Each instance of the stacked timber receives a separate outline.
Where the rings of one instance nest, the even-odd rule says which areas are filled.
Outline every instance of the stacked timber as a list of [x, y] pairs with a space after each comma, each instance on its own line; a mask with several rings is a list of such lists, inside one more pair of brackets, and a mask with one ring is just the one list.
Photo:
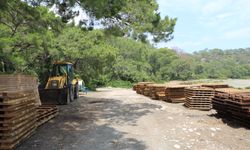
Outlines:
[[58, 115], [58, 108], [54, 105], [55, 106], [51, 105], [42, 105], [38, 107], [37, 110], [38, 115], [37, 116], [37, 126], [41, 126], [43, 124], [47, 122]]
[[37, 126], [36, 125], [37, 118], [36, 105], [36, 100], [34, 90], [22, 90], [20, 91], [1, 91], [0, 94], [0, 113], [1, 111], [0, 118], [0, 149], [12, 149], [17, 145], [26, 139], [33, 134]]
[[165, 90], [166, 100], [167, 102], [176, 103], [184, 103], [185, 101], [185, 88], [189, 86], [185, 85], [174, 85], [172, 86], [168, 86]]
[[148, 95], [151, 99], [153, 94], [153, 93], [155, 89], [155, 84], [151, 84], [147, 85], [149, 88], [149, 95]]
[[210, 110], [212, 107], [212, 98], [214, 95], [214, 89], [205, 87], [190, 87], [185, 89], [185, 106], [191, 109], [204, 110]]
[[159, 100], [164, 100], [165, 98], [165, 90], [167, 86], [166, 84], [153, 84], [149, 85], [150, 90], [150, 94], [149, 95], [152, 99]]
[[137, 89], [137, 84], [134, 84], [133, 87], [133, 91], [136, 91]]
[[139, 94], [143, 94], [144, 93], [144, 89], [145, 89], [147, 85], [151, 84], [155, 84], [152, 82], [139, 82], [136, 87], [136, 93]]
[[157, 92], [156, 95], [158, 99], [163, 101], [166, 100], [166, 96], [165, 91], [161, 92], [163, 91], [159, 92]]
[[202, 87], [206, 87], [215, 89], [222, 88], [229, 88], [229, 85], [225, 84], [220, 84], [213, 83], [209, 84], [202, 84]]
[[148, 87], [152, 84], [147, 84], [144, 88], [143, 92], [141, 93], [145, 96], [149, 96], [150, 92], [150, 87]]
[[241, 91], [242, 90], [231, 88], [220, 88], [215, 90], [215, 94], [213, 98], [212, 99], [212, 103], [213, 109], [215, 109], [219, 115], [226, 116], [230, 115], [229, 114], [226, 102], [229, 98], [230, 94], [236, 93], [240, 93]]
[[227, 90], [223, 89], [222, 91], [221, 89], [216, 91], [215, 95], [212, 101], [213, 105], [213, 107], [217, 112], [220, 115], [225, 117], [229, 117], [232, 119], [239, 121], [244, 124], [248, 126], [246, 127], [250, 127], [250, 91], [248, 90], [243, 90], [233, 89]]
[[7, 75], [0, 75], [0, 91], [13, 91], [20, 90], [18, 91], [27, 90], [33, 90], [36, 102], [36, 105], [41, 105], [41, 102], [39, 97], [38, 86], [38, 79], [36, 77], [28, 75], [17, 74], [15, 75], [5, 74]]
[[0, 149], [12, 149], [22, 142], [34, 133], [38, 125], [49, 120], [49, 118], [52, 118], [57, 112], [53, 106], [52, 109], [47, 109], [47, 111], [43, 113], [38, 108], [41, 104], [38, 91], [38, 79], [32, 76], [19, 74], [17, 75], [0, 75]]

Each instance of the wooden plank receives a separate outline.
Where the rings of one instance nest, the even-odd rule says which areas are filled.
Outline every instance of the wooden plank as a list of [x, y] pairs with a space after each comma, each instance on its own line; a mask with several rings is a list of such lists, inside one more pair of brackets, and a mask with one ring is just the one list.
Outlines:
[[9, 101], [0, 102], [0, 106], [11, 106], [20, 104], [32, 101], [33, 102], [35, 103], [35, 97], [33, 97], [32, 95], [28, 97], [17, 98]]
[[33, 124], [36, 124], [37, 121], [36, 116], [32, 116], [28, 119], [24, 120], [25, 121], [18, 123], [20, 124], [14, 124], [14, 126], [10, 126], [10, 125], [4, 127], [0, 127], [0, 137], [1, 135], [3, 136], [7, 134], [7, 135], [11, 134], [15, 134], [22, 130], [22, 129], [27, 127]]
[[35, 105], [34, 101], [28, 101], [28, 102], [16, 104], [17, 105], [0, 105], [0, 113], [3, 112], [10, 112], [17, 111], [23, 108], [26, 108], [28, 106], [32, 106], [30, 105], [34, 106]]
[[7, 118], [13, 118], [11, 117], [17, 118], [17, 116], [21, 116], [31, 112], [35, 112], [36, 110], [35, 106], [30, 106], [30, 107], [22, 109], [22, 110], [10, 113], [2, 114], [0, 114], [0, 120]]

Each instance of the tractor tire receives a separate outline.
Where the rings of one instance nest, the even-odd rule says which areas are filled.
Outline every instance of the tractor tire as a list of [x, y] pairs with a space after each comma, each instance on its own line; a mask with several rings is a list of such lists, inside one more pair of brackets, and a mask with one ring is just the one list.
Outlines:
[[71, 103], [74, 99], [74, 89], [72, 85], [70, 88], [70, 101]]
[[70, 101], [70, 91], [68, 88], [65, 93], [63, 90], [62, 90], [59, 96], [58, 100], [58, 104], [61, 105], [67, 105]]
[[74, 98], [77, 99], [79, 98], [79, 88], [77, 83], [75, 87]]

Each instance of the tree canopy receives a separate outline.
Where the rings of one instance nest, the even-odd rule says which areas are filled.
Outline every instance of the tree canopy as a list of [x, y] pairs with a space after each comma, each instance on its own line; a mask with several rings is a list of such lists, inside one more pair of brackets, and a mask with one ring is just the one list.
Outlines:
[[34, 6], [38, 6], [42, 4], [50, 7], [54, 6], [61, 17], [63, 22], [67, 22], [71, 19], [79, 14], [79, 10], [75, 8], [81, 8], [90, 16], [90, 20], [81, 20], [81, 25], [87, 29], [93, 29], [96, 22], [100, 23], [107, 32], [105, 33], [112, 34], [118, 36], [124, 36], [133, 38], [144, 42], [148, 42], [148, 36], [151, 35], [154, 42], [167, 41], [171, 40], [173, 37], [174, 27], [176, 23], [177, 18], [170, 18], [166, 16], [162, 18], [158, 10], [158, 5], [156, 0], [50, 0], [52, 1], [44, 0], [26, 0], [29, 4]]
[[[151, 34], [156, 43], [162, 40], [171, 40], [176, 19], [172, 19], [168, 17], [162, 19], [157, 11], [158, 5], [155, 0], [119, 0], [115, 1], [111, 0], [97, 0], [93, 1], [87, 0], [55, 0], [51, 1], [43, 0], [25, 0], [27, 1], [15, 0], [11, 1], [3, 0], [0, 4], [0, 73], [26, 73], [38, 76], [41, 84], [45, 83], [50, 71], [51, 65], [53, 61], [64, 60], [74, 63], [75, 70], [77, 75], [84, 80], [89, 87], [93, 87], [96, 85], [130, 85], [135, 82], [144, 81], [155, 81], [159, 82], [171, 80], [182, 80], [206, 78], [245, 78], [250, 76], [250, 49], [223, 50], [217, 49], [199, 51], [193, 54], [178, 53], [171, 49], [167, 48], [156, 48], [149, 43], [147, 37]], [[104, 27], [98, 29], [90, 28], [93, 24], [82, 26], [83, 24], [77, 26], [72, 22], [68, 22], [77, 12], [73, 9], [77, 6], [81, 6], [88, 14], [93, 21], [100, 21]], [[50, 10], [52, 5], [58, 7], [59, 16], [55, 14]]]

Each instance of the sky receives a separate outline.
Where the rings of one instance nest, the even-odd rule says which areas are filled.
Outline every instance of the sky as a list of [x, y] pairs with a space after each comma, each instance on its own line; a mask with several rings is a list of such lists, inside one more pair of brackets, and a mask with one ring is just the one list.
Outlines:
[[189, 53], [200, 50], [217, 48], [224, 49], [245, 48], [250, 47], [250, 0], [157, 0], [159, 6], [159, 10], [162, 17], [166, 16], [173, 17], [177, 17], [177, 23], [175, 27], [174, 38], [172, 41], [166, 43], [164, 42], [158, 44], [157, 47], [162, 47], [177, 48]]

